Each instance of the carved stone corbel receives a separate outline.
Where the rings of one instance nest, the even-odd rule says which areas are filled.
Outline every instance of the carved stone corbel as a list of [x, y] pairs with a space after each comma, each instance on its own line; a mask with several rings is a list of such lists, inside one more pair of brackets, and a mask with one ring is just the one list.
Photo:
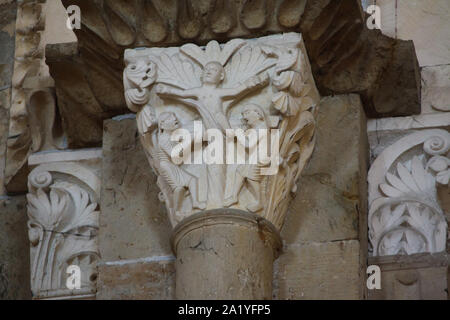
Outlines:
[[[164, 201], [174, 230], [172, 246], [177, 256], [177, 298], [271, 298], [272, 261], [277, 256], [281, 243], [279, 235], [291, 196], [297, 189], [296, 183], [314, 148], [315, 117], [319, 95], [316, 89], [301, 36], [295, 32], [249, 40], [235, 39], [221, 45], [211, 40], [204, 49], [191, 43], [177, 48], [155, 48], [127, 50], [125, 54], [126, 67], [124, 73], [125, 98], [130, 109], [137, 114], [137, 125], [150, 165], [158, 176], [158, 184], [161, 190], [160, 199]], [[197, 269], [202, 263], [221, 264], [214, 255], [204, 261], [205, 255], [195, 250], [213, 252], [217, 249], [219, 256], [237, 254], [241, 257], [242, 275], [232, 272], [233, 265], [221, 267], [224, 278], [230, 278], [212, 291], [207, 281], [202, 281]], [[252, 254], [245, 255], [247, 240], [262, 258], [270, 263], [255, 264], [255, 258]], [[223, 246], [224, 236], [230, 243], [245, 242], [239, 252], [227, 245]], [[187, 134], [181, 145], [175, 136], [181, 132]], [[235, 157], [240, 151], [245, 162], [238, 162]], [[247, 277], [251, 284], [242, 285], [241, 277]], [[230, 291], [225, 287], [233, 283], [237, 291]], [[254, 286], [263, 287], [262, 291], [255, 295]], [[257, 161], [252, 162], [251, 157], [256, 154], [258, 149]], [[203, 273], [206, 278], [214, 277], [212, 273]], [[177, 148], [185, 144], [181, 155]]]
[[420, 131], [407, 135], [385, 149], [377, 158], [370, 169], [368, 177], [369, 185], [369, 237], [372, 247], [372, 256], [385, 256], [401, 254], [434, 253], [445, 251], [447, 238], [447, 225], [446, 216], [439, 201], [437, 190], [437, 185], [443, 185], [448, 186], [450, 175], [450, 161], [449, 157], [450, 145], [450, 133], [440, 128]]
[[[99, 258], [97, 241], [100, 191], [100, 179], [98, 175], [101, 156], [101, 151], [93, 150], [71, 152], [58, 152], [30, 155], [30, 166], [34, 167], [28, 178], [28, 228], [30, 244], [31, 280], [31, 286], [34, 299], [75, 299], [96, 297], [97, 262]], [[79, 287], [76, 273], [72, 276], [70, 266], [75, 266], [80, 272]]]

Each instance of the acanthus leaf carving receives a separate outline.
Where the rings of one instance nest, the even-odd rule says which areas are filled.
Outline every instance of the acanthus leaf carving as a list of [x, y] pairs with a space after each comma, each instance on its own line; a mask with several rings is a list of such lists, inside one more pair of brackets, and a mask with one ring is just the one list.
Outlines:
[[68, 297], [74, 294], [66, 287], [67, 267], [71, 265], [77, 265], [81, 271], [81, 289], [75, 294], [79, 295], [96, 293], [96, 264], [99, 257], [97, 238], [99, 214], [97, 201], [98, 195], [90, 186], [81, 181], [79, 183], [70, 173], [76, 165], [72, 163], [64, 163], [52, 168], [51, 164], [38, 166], [30, 173], [28, 183], [29, 191], [27, 195], [28, 205], [28, 227], [30, 244], [31, 268], [31, 285], [34, 298], [39, 299], [64, 296]]
[[[411, 134], [401, 139], [383, 151], [375, 161], [369, 172], [369, 199], [370, 203], [369, 214], [369, 236], [374, 256], [402, 254], [412, 254], [426, 252], [440, 252], [445, 250], [447, 233], [447, 222], [438, 198], [437, 189], [437, 184], [448, 184], [447, 174], [449, 163], [448, 155], [450, 139], [450, 134], [444, 130], [424, 130], [424, 131]], [[415, 155], [405, 161], [402, 155], [415, 150]], [[382, 183], [378, 177], [386, 177]], [[416, 148], [422, 144], [422, 151]], [[379, 189], [374, 188], [378, 185]]]

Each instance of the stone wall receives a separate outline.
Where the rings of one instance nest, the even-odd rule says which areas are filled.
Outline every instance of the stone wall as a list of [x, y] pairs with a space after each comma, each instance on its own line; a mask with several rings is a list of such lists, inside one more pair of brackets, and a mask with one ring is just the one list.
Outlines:
[[317, 124], [317, 144], [309, 165], [302, 174], [299, 184], [299, 189], [291, 204], [281, 235], [285, 243], [284, 252], [275, 263], [274, 288], [274, 298], [281, 299], [361, 299], [365, 296], [366, 234], [366, 192], [367, 152], [366, 120], [359, 97], [355, 94], [323, 98], [319, 108]]
[[171, 230], [165, 207], [158, 199], [159, 190], [156, 184], [156, 178], [149, 165], [139, 140], [135, 118], [120, 117], [112, 120], [105, 121], [103, 139], [103, 162], [101, 206], [102, 212], [100, 219], [99, 248], [102, 261], [99, 266], [98, 299], [173, 299], [175, 279], [174, 257], [170, 248], [170, 236]]
[[0, 0], [0, 7], [0, 120], [0, 245], [0, 299], [29, 299], [31, 295], [29, 277], [29, 249], [26, 228], [26, 200], [24, 196], [7, 197], [4, 185], [4, 176], [9, 125], [9, 114], [11, 102], [11, 84], [13, 72], [15, 45], [15, 32], [17, 5], [15, 0]]

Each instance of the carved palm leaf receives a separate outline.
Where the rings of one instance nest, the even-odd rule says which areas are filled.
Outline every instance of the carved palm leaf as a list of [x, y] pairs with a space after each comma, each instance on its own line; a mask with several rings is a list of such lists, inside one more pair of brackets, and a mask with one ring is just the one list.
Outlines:
[[435, 180], [433, 176], [426, 171], [419, 157], [416, 156], [412, 159], [410, 172], [400, 161], [397, 165], [397, 170], [398, 177], [393, 174], [389, 173], [386, 174], [386, 179], [388, 183], [384, 183], [379, 186], [381, 190], [388, 198], [395, 198], [406, 197], [420, 201], [425, 198], [429, 204], [433, 204], [433, 207], [440, 208], [437, 204]]
[[235, 87], [249, 78], [263, 72], [276, 65], [277, 59], [269, 57], [265, 54], [259, 46], [251, 47], [253, 46], [246, 46], [234, 54], [230, 62], [226, 65], [225, 69], [226, 75], [224, 83], [224, 87]]
[[98, 228], [98, 224], [99, 212], [95, 210], [97, 207], [97, 203], [91, 203], [90, 198], [88, 193], [77, 185], [65, 182], [59, 182], [54, 184], [53, 188], [57, 188], [64, 191], [71, 197], [72, 203], [71, 209], [72, 209], [69, 219], [66, 220], [62, 232], [70, 232], [77, 229], [84, 227]]
[[50, 230], [57, 228], [64, 214], [68, 207], [68, 199], [67, 195], [56, 190], [51, 189], [49, 196], [40, 188], [38, 188], [36, 194], [27, 194], [28, 206], [28, 214], [30, 219], [42, 225], [45, 229]]
[[172, 56], [164, 53], [157, 57], [152, 55], [151, 60], [156, 63], [158, 67], [157, 74], [157, 83], [162, 83], [174, 86], [182, 89], [186, 89], [198, 87], [201, 85], [200, 79], [196, 74], [193, 64], [187, 60], [182, 60], [180, 55], [176, 54]]

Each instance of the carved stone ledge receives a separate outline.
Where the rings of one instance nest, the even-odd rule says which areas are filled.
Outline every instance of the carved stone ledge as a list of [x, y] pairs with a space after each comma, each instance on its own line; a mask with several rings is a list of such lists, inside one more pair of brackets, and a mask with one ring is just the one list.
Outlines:
[[[28, 204], [28, 229], [30, 244], [31, 278], [31, 286], [34, 299], [86, 299], [95, 297], [97, 274], [97, 263], [99, 256], [97, 241], [99, 211], [100, 185], [99, 171], [101, 163], [101, 156], [97, 150], [74, 152], [52, 152], [30, 156], [30, 165], [33, 169], [29, 176], [28, 182], [29, 192], [27, 196]], [[81, 273], [81, 289], [76, 289], [67, 288], [66, 283], [68, 277], [67, 268], [72, 265], [79, 266]]]
[[450, 132], [436, 128], [415, 132], [405, 136], [394, 143], [381, 152], [373, 163], [368, 175], [369, 189], [369, 237], [373, 251], [373, 256], [385, 256], [401, 254], [409, 255], [419, 253], [438, 253], [446, 250], [447, 234], [447, 226], [446, 213], [443, 208], [443, 201], [439, 197], [438, 186], [448, 187], [450, 176]]

